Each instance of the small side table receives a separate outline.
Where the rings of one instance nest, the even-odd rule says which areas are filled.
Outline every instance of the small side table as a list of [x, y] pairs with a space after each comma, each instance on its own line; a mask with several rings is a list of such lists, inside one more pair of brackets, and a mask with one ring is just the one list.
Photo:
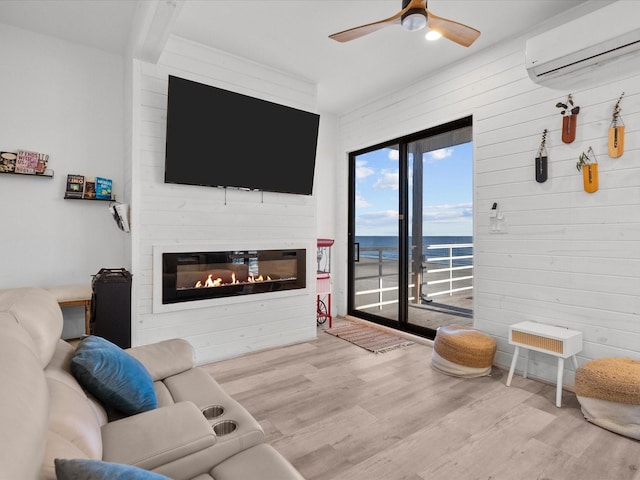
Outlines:
[[91, 302], [92, 294], [92, 289], [90, 285], [65, 285], [67, 286], [48, 287], [44, 288], [54, 295], [61, 308], [75, 306], [84, 306], [85, 310], [85, 332], [88, 336], [90, 333]]
[[558, 357], [557, 374], [556, 406], [561, 408], [564, 363], [564, 359], [571, 358], [575, 369], [579, 369], [575, 355], [582, 350], [582, 332], [561, 327], [531, 322], [522, 322], [510, 326], [508, 343], [515, 346], [515, 348], [506, 386], [510, 386], [519, 354], [519, 349], [524, 348], [526, 361], [523, 373], [523, 378], [527, 378], [529, 358], [529, 351], [533, 350]]

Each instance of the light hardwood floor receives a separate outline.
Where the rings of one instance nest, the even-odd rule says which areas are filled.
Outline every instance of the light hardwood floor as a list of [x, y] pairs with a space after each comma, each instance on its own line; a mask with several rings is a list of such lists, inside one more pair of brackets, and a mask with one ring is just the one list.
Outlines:
[[317, 340], [256, 353], [203, 366], [230, 394], [250, 411], [265, 429], [267, 440], [295, 465], [308, 480], [481, 480], [633, 480], [640, 480], [640, 442], [610, 432], [585, 421], [574, 393], [564, 391], [562, 408], [555, 407], [555, 386], [515, 375], [511, 387], [504, 386], [507, 372], [494, 368], [491, 377], [463, 379], [443, 375], [430, 368], [431, 346], [419, 344], [381, 354], [374, 354], [319, 330]]

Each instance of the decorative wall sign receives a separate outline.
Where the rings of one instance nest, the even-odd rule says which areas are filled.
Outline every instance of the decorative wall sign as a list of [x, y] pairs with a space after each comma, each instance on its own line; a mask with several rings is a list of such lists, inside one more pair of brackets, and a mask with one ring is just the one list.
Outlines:
[[575, 106], [573, 101], [572, 94], [568, 94], [566, 103], [558, 102], [555, 107], [562, 109], [561, 113], [563, 117], [562, 120], [562, 136], [561, 136], [563, 143], [572, 143], [575, 139], [577, 124], [577, 116], [580, 110], [580, 106]]
[[112, 198], [112, 180], [107, 178], [99, 177], [95, 177], [95, 198], [100, 199], [107, 200]]
[[67, 174], [67, 184], [65, 194], [65, 198], [83, 198], [84, 182], [84, 176], [76, 174]]
[[[620, 116], [621, 108], [620, 103], [625, 93], [623, 91], [613, 108], [612, 121], [608, 133], [608, 153], [611, 158], [619, 158], [624, 153], [624, 141], [625, 127]], [[621, 125], [618, 124], [620, 121]]]
[[546, 141], [547, 129], [544, 129], [541, 142], [535, 161], [535, 178], [538, 183], [543, 183], [547, 180], [548, 176], [548, 159], [546, 151]]
[[15, 173], [15, 167], [17, 156], [16, 152], [0, 152], [0, 172], [5, 173]]
[[53, 172], [48, 166], [49, 155], [47, 154], [24, 150], [17, 150], [17, 152], [0, 152], [0, 173], [6, 173], [26, 175], [33, 175], [45, 177], [53, 177]]
[[15, 173], [28, 174], [35, 174], [38, 163], [38, 152], [27, 151], [23, 150], [18, 150], [15, 168]]

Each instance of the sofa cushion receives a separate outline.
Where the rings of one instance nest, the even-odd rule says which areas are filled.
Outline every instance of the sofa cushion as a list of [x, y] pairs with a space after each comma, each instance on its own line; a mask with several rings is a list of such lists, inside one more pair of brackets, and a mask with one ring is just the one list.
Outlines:
[[278, 452], [270, 444], [261, 444], [242, 451], [225, 461], [214, 467], [210, 473], [215, 480], [258, 479], [299, 480], [304, 480], [304, 477]]
[[57, 480], [112, 480], [116, 479], [121, 480], [170, 480], [168, 477], [133, 466], [96, 460], [78, 459], [55, 459], [55, 470]]
[[124, 350], [129, 354], [141, 362], [149, 373], [154, 381], [162, 380], [170, 376], [192, 369], [195, 365], [194, 350], [192, 345], [185, 340], [176, 338], [145, 345], [131, 348]]
[[40, 480], [56, 480], [55, 467], [54, 460], [58, 458], [90, 459], [87, 455], [68, 439], [52, 431], [46, 432], [46, 448], [42, 463], [40, 467], [40, 473], [38, 477], [32, 477]]
[[75, 351], [75, 347], [63, 340], [59, 340], [55, 353], [50, 362], [45, 369], [45, 375], [49, 381], [54, 380], [61, 382], [76, 390], [80, 394], [86, 397], [86, 401], [94, 411], [100, 425], [108, 422], [108, 416], [104, 406], [92, 395], [87, 393], [71, 373], [71, 360]]
[[48, 418], [48, 390], [40, 361], [32, 338], [15, 320], [11, 315], [0, 312], [0, 390], [2, 397], [0, 412], [0, 479], [28, 479], [37, 478], [40, 461], [45, 449], [45, 440]]
[[0, 310], [12, 316], [14, 320], [26, 330], [32, 339], [41, 364], [43, 368], [48, 364], [53, 355], [62, 332], [63, 322], [62, 312], [54, 296], [46, 290], [32, 287], [17, 288], [0, 290]]
[[94, 396], [109, 406], [128, 416], [157, 408], [157, 400], [152, 379], [149, 373], [139, 361], [114, 344], [103, 338], [96, 336], [89, 336], [82, 340], [78, 345], [71, 361], [71, 371], [81, 385]]
[[102, 459], [101, 422], [86, 396], [83, 392], [79, 392], [66, 383], [53, 378], [47, 378], [49, 393], [49, 431], [54, 432], [75, 446], [83, 453], [82, 457], [97, 459]]
[[[102, 460], [112, 462], [132, 465], [149, 470], [157, 470], [173, 463], [188, 464], [200, 453], [204, 453], [208, 459], [210, 450], [217, 442], [216, 435], [200, 410], [192, 402], [182, 402], [146, 412], [108, 423], [102, 427], [103, 451]], [[212, 461], [210, 465], [216, 464]], [[162, 472], [168, 474], [166, 470]]]

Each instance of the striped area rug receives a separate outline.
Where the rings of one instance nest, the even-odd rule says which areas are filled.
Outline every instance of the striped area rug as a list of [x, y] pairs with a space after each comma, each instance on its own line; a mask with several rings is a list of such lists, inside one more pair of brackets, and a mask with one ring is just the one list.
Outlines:
[[369, 351], [376, 353], [382, 353], [414, 344], [414, 342], [400, 336], [372, 327], [360, 323], [352, 322], [347, 322], [338, 326], [325, 330], [325, 332], [354, 344]]

